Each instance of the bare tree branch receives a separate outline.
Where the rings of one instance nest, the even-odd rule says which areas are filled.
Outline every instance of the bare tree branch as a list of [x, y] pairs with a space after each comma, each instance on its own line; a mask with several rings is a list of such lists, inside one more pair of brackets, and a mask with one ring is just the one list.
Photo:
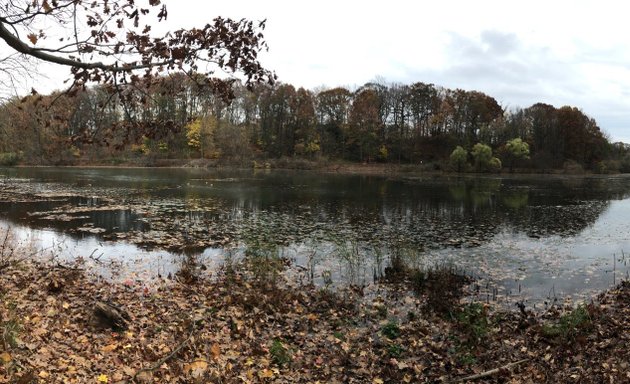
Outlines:
[[[15, 52], [38, 60], [71, 68], [71, 78], [78, 87], [84, 87], [88, 84], [141, 84], [147, 86], [165, 74], [176, 72], [205, 76], [205, 82], [223, 92], [226, 99], [232, 96], [227, 88], [217, 86], [219, 80], [230, 84], [234, 76], [244, 76], [247, 87], [262, 82], [274, 83], [275, 74], [263, 68], [258, 58], [259, 52], [267, 48], [262, 33], [264, 22], [255, 25], [252, 21], [217, 18], [212, 23], [200, 28], [170, 32], [161, 37], [151, 36], [151, 25], [140, 26], [141, 20], [151, 14], [151, 9], [155, 10], [158, 22], [167, 18], [166, 7], [158, 0], [150, 0], [147, 9], [129, 0], [92, 1], [82, 0], [0, 0], [0, 38]], [[217, 79], [215, 74], [218, 70], [224, 74], [221, 79]]]
[[138, 65], [127, 65], [119, 66], [116, 64], [105, 64], [101, 62], [83, 62], [49, 54], [40, 49], [36, 49], [31, 47], [19, 39], [6, 28], [2, 19], [0, 17], [0, 36], [11, 48], [20, 53], [45, 61], [66, 66], [84, 69], [99, 69], [110, 72], [127, 72], [141, 69], [152, 68], [158, 66], [175, 64], [175, 60], [170, 60], [153, 63], [142, 64]]

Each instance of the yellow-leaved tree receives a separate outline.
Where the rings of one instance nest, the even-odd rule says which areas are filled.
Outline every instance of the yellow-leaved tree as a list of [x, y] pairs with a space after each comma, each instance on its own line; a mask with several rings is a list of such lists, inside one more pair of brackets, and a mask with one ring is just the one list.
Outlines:
[[214, 144], [213, 135], [218, 125], [217, 117], [212, 116], [205, 116], [207, 117], [194, 119], [186, 127], [187, 146], [193, 151], [193, 153], [201, 158], [215, 157], [217, 156]]

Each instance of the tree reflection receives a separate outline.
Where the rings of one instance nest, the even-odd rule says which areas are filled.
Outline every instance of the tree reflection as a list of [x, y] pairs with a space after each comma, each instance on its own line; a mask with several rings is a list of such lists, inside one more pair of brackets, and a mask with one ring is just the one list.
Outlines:
[[[36, 225], [45, 217], [50, 217], [43, 225], [74, 233], [80, 227], [100, 227], [109, 232], [126, 232], [127, 241], [175, 250], [200, 251], [208, 247], [244, 242], [281, 245], [342, 240], [375, 245], [421, 249], [479, 245], [506, 228], [536, 237], [555, 235], [566, 236], [578, 233], [594, 223], [607, 207], [610, 199], [628, 198], [630, 180], [623, 178], [550, 177], [546, 179], [519, 177], [461, 177], [451, 178], [426, 176], [408, 179], [273, 172], [267, 175], [217, 173], [207, 175], [191, 173], [186, 180], [184, 172], [163, 174], [156, 172], [161, 177], [154, 180], [144, 172], [136, 182], [132, 174], [126, 179], [119, 176], [115, 180], [127, 180], [138, 191], [132, 195], [123, 195], [118, 187], [107, 189], [112, 176], [107, 173], [103, 185], [92, 179], [97, 190], [109, 198], [97, 201], [80, 198], [47, 198], [17, 191], [5, 185], [0, 189], [0, 209], [8, 219]], [[51, 214], [62, 214], [78, 216], [64, 221]], [[164, 186], [165, 181], [171, 184], [177, 182], [177, 188]]]

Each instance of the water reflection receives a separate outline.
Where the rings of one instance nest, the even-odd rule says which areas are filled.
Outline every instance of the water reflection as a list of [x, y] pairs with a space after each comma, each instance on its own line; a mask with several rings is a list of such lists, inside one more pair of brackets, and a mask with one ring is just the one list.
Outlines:
[[[611, 255], [597, 252], [597, 247], [577, 256], [569, 244], [588, 244], [605, 239], [616, 252], [626, 245], [627, 224], [601, 226], [600, 221], [619, 217], [619, 203], [628, 201], [630, 179], [623, 177], [445, 177], [397, 178], [331, 175], [310, 173], [149, 169], [63, 169], [20, 168], [0, 170], [4, 180], [0, 185], [0, 215], [11, 223], [36, 228], [50, 228], [64, 233], [78, 241], [89, 241], [86, 236], [101, 240], [120, 240], [158, 251], [162, 249], [193, 255], [223, 249], [228, 244], [245, 249], [269, 243], [308, 268], [313, 279], [329, 278], [365, 285], [401, 260], [413, 264], [450, 260], [482, 275], [505, 275], [503, 279], [534, 284], [554, 278], [547, 271], [573, 271], [603, 260]], [[518, 273], [520, 267], [527, 271], [525, 278]], [[556, 263], [553, 257], [565, 263]]]
[[504, 206], [511, 210], [515, 211], [527, 207], [529, 200], [529, 191], [525, 189], [516, 189], [518, 190], [508, 191], [502, 195], [501, 200]]
[[132, 231], [143, 231], [148, 229], [148, 224], [142, 221], [142, 216], [130, 209], [109, 206], [99, 198], [95, 197], [69, 196], [53, 196], [49, 197], [35, 196], [22, 196], [21, 200], [17, 201], [13, 198], [0, 200], [0, 212], [5, 218], [17, 223], [28, 225], [37, 228], [53, 228], [61, 231], [74, 232], [81, 238], [83, 232], [100, 233], [127, 232]]
[[[267, 241], [279, 244], [304, 241], [314, 236], [328, 237], [338, 235], [372, 243], [402, 243], [424, 248], [438, 248], [447, 245], [476, 246], [508, 227], [535, 237], [557, 235], [566, 236], [579, 233], [592, 224], [607, 207], [609, 200], [627, 197], [627, 179], [571, 178], [556, 178], [548, 180], [507, 178], [431, 178], [396, 180], [373, 177], [271, 173], [256, 177], [248, 172], [212, 172], [171, 170], [63, 169], [26, 169], [4, 169], [6, 180], [21, 180], [19, 193], [6, 181], [0, 199], [0, 210], [7, 219], [25, 224], [68, 231], [89, 227], [101, 228], [106, 235], [116, 232], [133, 232], [142, 242], [142, 231], [165, 231], [176, 237], [181, 233], [186, 237], [173, 247], [186, 246], [183, 242], [199, 244], [199, 250], [213, 243], [203, 241], [208, 235], [220, 232], [232, 241], [265, 235]], [[62, 193], [78, 195], [63, 197]]]

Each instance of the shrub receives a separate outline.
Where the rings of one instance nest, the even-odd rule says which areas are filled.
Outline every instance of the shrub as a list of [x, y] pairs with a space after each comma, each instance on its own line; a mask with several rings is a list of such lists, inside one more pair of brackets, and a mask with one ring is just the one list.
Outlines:
[[578, 163], [572, 160], [568, 160], [564, 162], [563, 168], [565, 173], [568, 174], [582, 174], [584, 173], [584, 169], [581, 164]]
[[505, 146], [505, 150], [507, 159], [509, 164], [510, 172], [512, 172], [515, 163], [520, 160], [524, 160], [529, 159], [530, 152], [528, 143], [523, 142], [521, 138], [516, 138], [507, 142]]
[[623, 173], [630, 173], [630, 154], [625, 156], [620, 160], [619, 171]]
[[474, 159], [475, 165], [475, 169], [479, 171], [483, 171], [487, 170], [489, 164], [492, 158], [492, 150], [490, 146], [480, 143], [478, 143], [473, 146], [471, 153]]
[[621, 162], [614, 160], [606, 160], [600, 161], [595, 163], [593, 167], [593, 172], [601, 174], [608, 174], [619, 173], [621, 166]]
[[20, 160], [20, 156], [18, 153], [12, 152], [3, 152], [5, 153], [0, 153], [0, 166], [13, 166], [17, 164]]
[[502, 166], [501, 161], [497, 157], [493, 157], [492, 150], [490, 146], [480, 143], [476, 143], [471, 152], [475, 162], [475, 170], [483, 172], [499, 172]]
[[496, 157], [492, 157], [488, 165], [488, 169], [492, 172], [498, 172], [501, 170], [502, 166], [501, 160]]
[[460, 309], [461, 310], [456, 316], [458, 327], [462, 333], [464, 344], [471, 346], [475, 346], [481, 343], [483, 339], [489, 332], [489, 322], [486, 309], [481, 303], [472, 303]]
[[462, 146], [457, 146], [453, 151], [450, 156], [450, 164], [452, 168], [458, 172], [465, 170], [468, 164], [468, 153]]
[[411, 282], [412, 288], [416, 294], [420, 295], [422, 294], [426, 295], [426, 307], [436, 313], [442, 315], [447, 315], [452, 313], [455, 307], [459, 304], [459, 300], [463, 294], [463, 287], [471, 282], [471, 278], [457, 271], [453, 266], [447, 265], [441, 265], [425, 270], [416, 270], [411, 275]]

